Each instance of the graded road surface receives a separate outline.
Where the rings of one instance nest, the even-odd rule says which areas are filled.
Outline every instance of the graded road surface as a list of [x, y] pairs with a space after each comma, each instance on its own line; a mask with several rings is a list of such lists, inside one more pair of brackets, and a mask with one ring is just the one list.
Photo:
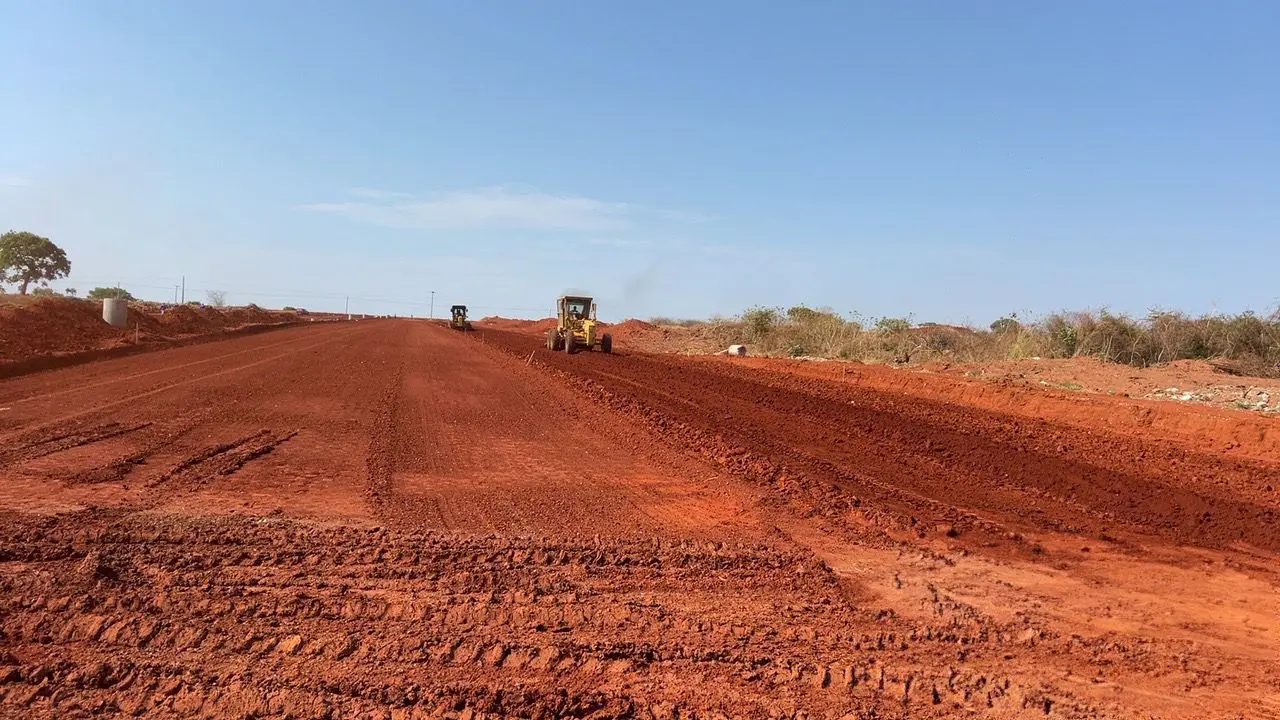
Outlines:
[[[1116, 425], [1084, 422], [1070, 399], [1038, 398], [1035, 412], [998, 411], [880, 384], [872, 376], [795, 372], [778, 364], [635, 354], [549, 353], [538, 336], [484, 329], [462, 334], [427, 321], [378, 320], [312, 325], [0, 380], [0, 717], [540, 717], [1187, 718], [1280, 717], [1279, 460], [1272, 451], [1278, 430], [1245, 414], [1170, 418], [1115, 401]], [[1233, 439], [1216, 450], [1190, 429], [1198, 422]]]

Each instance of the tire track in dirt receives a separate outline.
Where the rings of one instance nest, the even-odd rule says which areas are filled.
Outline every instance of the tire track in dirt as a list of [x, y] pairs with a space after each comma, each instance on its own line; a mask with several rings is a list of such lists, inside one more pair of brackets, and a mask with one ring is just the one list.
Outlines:
[[56, 453], [132, 433], [150, 427], [151, 423], [147, 422], [127, 425], [117, 422], [107, 422], [102, 424], [90, 425], [85, 423], [50, 426], [43, 432], [28, 433], [23, 437], [9, 440], [16, 447], [6, 450], [0, 450], [0, 463], [17, 463], [47, 456]]
[[153, 486], [179, 481], [187, 485], [200, 485], [215, 477], [230, 475], [251, 461], [268, 454], [280, 445], [296, 436], [300, 432], [296, 430], [277, 434], [269, 429], [262, 429], [233, 440], [213, 445], [182, 460], [149, 484]]
[[164, 473], [151, 484], [158, 484], [166, 482], [176, 476], [184, 473], [214, 458], [251, 442], [269, 435], [270, 430], [262, 429], [227, 442], [218, 443], [189, 456], [178, 463]]
[[69, 485], [91, 485], [124, 481], [137, 468], [144, 465], [159, 453], [172, 446], [197, 427], [198, 421], [187, 419], [158, 429], [144, 440], [140, 448], [112, 458], [106, 461], [87, 468], [73, 470], [64, 482]]
[[397, 425], [397, 409], [403, 380], [404, 366], [400, 364], [390, 373], [376, 405], [375, 415], [369, 438], [369, 446], [366, 452], [366, 486], [365, 491], [379, 515], [389, 516], [399, 511], [391, 505], [394, 501], [391, 488], [395, 450], [393, 442]]
[[[12, 654], [0, 669], [0, 707], [41, 717], [79, 712], [197, 714], [233, 709], [262, 715], [347, 716], [396, 708], [430, 718], [453, 712], [556, 717], [745, 715], [799, 717], [798, 713], [853, 713], [855, 717], [944, 717], [956, 713], [1051, 708], [1061, 717], [1095, 717], [1096, 707], [1056, 690], [1005, 673], [1001, 658], [1011, 650], [1051, 660], [1066, 644], [986, 617], [940, 596], [936, 622], [900, 622], [889, 610], [849, 606], [831, 572], [812, 556], [760, 546], [680, 541], [560, 541], [316, 528], [279, 521], [209, 521], [91, 516], [6, 525], [0, 562], [0, 628]], [[67, 586], [49, 582], [53, 576], [72, 579]], [[921, 661], [951, 656], [949, 664]], [[11, 572], [14, 564], [39, 572]]]

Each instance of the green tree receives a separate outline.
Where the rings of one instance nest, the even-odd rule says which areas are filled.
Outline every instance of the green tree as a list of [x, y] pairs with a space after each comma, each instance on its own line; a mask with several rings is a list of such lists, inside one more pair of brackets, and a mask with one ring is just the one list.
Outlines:
[[127, 291], [121, 288], [115, 287], [98, 287], [89, 291], [86, 297], [93, 300], [98, 300], [112, 298], [121, 298], [127, 300], [134, 300], [135, 298]]
[[1016, 313], [1000, 318], [990, 324], [990, 330], [997, 334], [1009, 334], [1021, 331], [1021, 325], [1017, 319]]
[[797, 323], [802, 323], [813, 320], [821, 314], [819, 312], [801, 304], [793, 306], [786, 311], [787, 320]]
[[910, 318], [902, 318], [884, 317], [876, 320], [875, 327], [878, 332], [882, 334], [894, 334], [903, 333], [911, 329], [912, 325]]
[[47, 238], [25, 231], [9, 231], [0, 236], [0, 282], [18, 283], [20, 294], [26, 295], [30, 284], [46, 285], [49, 281], [66, 276], [70, 273], [71, 266], [64, 250]]

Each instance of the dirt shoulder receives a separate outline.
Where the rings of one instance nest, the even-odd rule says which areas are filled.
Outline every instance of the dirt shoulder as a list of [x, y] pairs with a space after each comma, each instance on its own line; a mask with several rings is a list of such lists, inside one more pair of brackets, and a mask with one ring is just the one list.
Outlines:
[[1138, 368], [1106, 362], [1091, 358], [1058, 359], [1029, 359], [990, 363], [937, 366], [928, 369], [952, 375], [961, 375], [986, 380], [1114, 396], [1213, 405], [1271, 413], [1280, 413], [1280, 379], [1253, 377], [1227, 373], [1205, 361], [1182, 360], [1147, 368]]

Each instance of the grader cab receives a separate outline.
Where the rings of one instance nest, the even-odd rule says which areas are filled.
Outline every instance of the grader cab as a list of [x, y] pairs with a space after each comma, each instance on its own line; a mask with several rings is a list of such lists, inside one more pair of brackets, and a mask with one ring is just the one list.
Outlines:
[[557, 299], [557, 326], [547, 332], [547, 346], [549, 350], [572, 353], [579, 349], [589, 350], [595, 348], [605, 353], [612, 353], [612, 338], [610, 334], [602, 331], [596, 316], [596, 305], [591, 297], [577, 296], [563, 296]]
[[471, 325], [467, 318], [467, 307], [464, 305], [453, 305], [450, 310], [451, 316], [449, 324], [451, 328], [465, 331], [471, 329]]

